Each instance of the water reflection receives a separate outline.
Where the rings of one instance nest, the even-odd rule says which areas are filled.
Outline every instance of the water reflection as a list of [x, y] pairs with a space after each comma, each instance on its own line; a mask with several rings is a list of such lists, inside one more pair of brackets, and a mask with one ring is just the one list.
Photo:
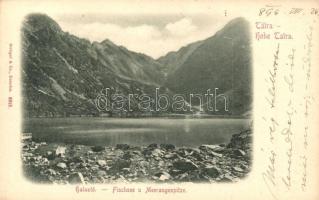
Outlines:
[[125, 143], [135, 145], [147, 145], [151, 143], [170, 143], [179, 146], [197, 146], [203, 144], [213, 144], [228, 143], [232, 135], [238, 133], [248, 127], [250, 120], [244, 119], [197, 119], [189, 118], [183, 119], [161, 118], [73, 118], [38, 118], [34, 119], [26, 119], [24, 125], [24, 132], [31, 132], [34, 138], [43, 141], [59, 143], [72, 143], [90, 145], [114, 145], [120, 143]]

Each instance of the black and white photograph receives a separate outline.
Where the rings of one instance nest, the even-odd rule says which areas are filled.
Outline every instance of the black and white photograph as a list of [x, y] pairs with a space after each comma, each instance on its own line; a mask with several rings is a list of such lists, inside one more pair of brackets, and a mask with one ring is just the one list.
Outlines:
[[253, 138], [252, 122], [252, 66], [249, 22], [244, 18], [236, 18], [229, 20], [217, 15], [209, 16], [199, 14], [186, 16], [180, 15], [129, 15], [67, 14], [53, 18], [43, 13], [33, 13], [26, 16], [21, 27], [22, 53], [22, 89], [23, 125], [22, 148], [23, 172], [26, 179], [35, 183], [52, 184], [99, 184], [119, 182], [139, 182], [172, 183], [182, 182], [205, 183], [238, 182], [249, 174], [252, 163], [251, 155]]
[[214, 199], [219, 200], [319, 200], [318, 186], [319, 148], [318, 132], [319, 124], [319, 58], [319, 36], [318, 31], [319, 1], [309, 0], [288, 2], [281, 0], [274, 1], [150, 0], [58, 0], [0, 0], [0, 164], [0, 199], [21, 200], [107, 199], [172, 200]]

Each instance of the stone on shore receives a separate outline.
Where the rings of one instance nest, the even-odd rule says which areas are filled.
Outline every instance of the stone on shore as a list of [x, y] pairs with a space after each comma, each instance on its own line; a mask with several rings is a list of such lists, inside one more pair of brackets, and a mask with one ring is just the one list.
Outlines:
[[69, 176], [68, 178], [68, 182], [71, 184], [85, 184], [85, 181], [83, 176], [82, 173], [77, 172], [79, 173], [74, 173]]
[[107, 175], [107, 173], [106, 172], [102, 170], [99, 170], [98, 169], [97, 174], [99, 177], [103, 177]]
[[56, 156], [55, 157], [55, 153], [54, 155], [52, 151], [47, 151], [46, 156], [48, 160], [54, 160]]
[[127, 150], [131, 147], [127, 144], [117, 144], [116, 147], [116, 149]]
[[124, 168], [129, 168], [131, 164], [131, 162], [129, 160], [119, 159], [115, 161], [113, 165], [113, 169], [118, 170], [120, 170]]
[[66, 147], [62, 146], [58, 146], [55, 152], [56, 157], [57, 156], [64, 157], [65, 155]]
[[96, 152], [100, 152], [106, 149], [104, 148], [106, 147], [100, 146], [94, 146], [90, 148], [93, 150], [91, 151]]
[[172, 177], [171, 176], [169, 173], [165, 172], [161, 172], [154, 175], [157, 177], [158, 177], [158, 179], [162, 181], [168, 180]]
[[233, 155], [236, 157], [242, 157], [246, 155], [246, 154], [243, 150], [239, 149], [235, 149], [233, 152]]
[[220, 169], [214, 166], [210, 165], [208, 167], [207, 165], [204, 169], [204, 171], [209, 177], [213, 178], [216, 178], [221, 174]]
[[191, 161], [186, 159], [184, 160], [180, 160], [173, 163], [173, 166], [174, 168], [183, 172], [185, 172], [198, 169], [198, 166]]
[[61, 162], [57, 164], [57, 167], [63, 169], [67, 168], [67, 165], [65, 163]]
[[97, 162], [99, 166], [105, 166], [107, 164], [105, 160], [98, 160]]
[[47, 172], [49, 175], [54, 176], [57, 174], [55, 170], [51, 169], [48, 169]]
[[173, 150], [175, 149], [175, 146], [172, 144], [162, 144], [159, 146], [163, 149], [168, 150], [166, 151]]
[[88, 183], [111, 183], [115, 181], [136, 182], [146, 181], [157, 182], [167, 182], [171, 183], [178, 182], [234, 182], [245, 176], [250, 171], [251, 157], [251, 132], [244, 131], [239, 134], [234, 134], [229, 145], [214, 145], [208, 144], [197, 147], [176, 147], [171, 144], [164, 144], [158, 145], [154, 143], [147, 146], [131, 146], [127, 144], [119, 144], [115, 146], [108, 147], [102, 146], [92, 146], [65, 144], [64, 146], [58, 146], [50, 143], [46, 144], [29, 140], [23, 140], [22, 157], [25, 173], [31, 180], [36, 180], [40, 182], [44, 182], [60, 184], [75, 183], [81, 184]]

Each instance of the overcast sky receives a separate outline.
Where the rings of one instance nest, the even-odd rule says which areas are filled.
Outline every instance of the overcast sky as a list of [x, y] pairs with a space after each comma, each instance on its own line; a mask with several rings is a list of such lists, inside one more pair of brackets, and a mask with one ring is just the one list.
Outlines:
[[210, 37], [218, 30], [222, 28], [230, 19], [222, 16], [206, 15], [197, 14], [195, 15], [138, 15], [96, 15], [92, 14], [80, 15], [82, 14], [74, 15], [52, 16], [59, 24], [63, 30], [79, 37], [85, 38], [91, 41], [96, 41], [100, 42], [106, 39], [110, 40], [116, 44], [124, 46], [130, 50], [143, 53], [155, 58], [157, 58], [164, 55], [170, 51], [175, 51], [184, 46], [190, 43]]

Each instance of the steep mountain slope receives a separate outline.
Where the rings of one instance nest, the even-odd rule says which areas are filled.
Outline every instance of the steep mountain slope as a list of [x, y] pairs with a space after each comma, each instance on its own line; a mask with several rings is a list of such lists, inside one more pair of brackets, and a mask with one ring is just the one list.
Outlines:
[[184, 63], [188, 58], [197, 48], [199, 46], [202, 44], [202, 41], [196, 41], [198, 42], [191, 43], [177, 51], [167, 53], [166, 55], [159, 58], [158, 57], [158, 62], [162, 64], [163, 65], [162, 69], [165, 73], [166, 75], [174, 73], [180, 66], [184, 64]]
[[[23, 103], [25, 116], [48, 116], [91, 115], [99, 115], [94, 100], [102, 89], [111, 88], [113, 93], [126, 95], [131, 94], [146, 94], [154, 99], [155, 88], [160, 88], [160, 93], [166, 94], [170, 97], [177, 93], [187, 96], [191, 94], [203, 94], [209, 89], [219, 88], [219, 93], [224, 93], [229, 99], [229, 112], [210, 113], [214, 114], [242, 115], [251, 109], [251, 61], [248, 23], [241, 18], [233, 20], [213, 36], [204, 40], [192, 43], [175, 52], [170, 52], [166, 55], [156, 60], [144, 54], [133, 52], [122, 46], [118, 46], [107, 39], [102, 42], [90, 42], [62, 31], [58, 24], [46, 15], [34, 14], [27, 17], [22, 28], [23, 54], [23, 68], [22, 72], [23, 84]], [[133, 102], [133, 114], [138, 114], [137, 101], [136, 98]], [[198, 103], [195, 98], [194, 103]], [[212, 102], [203, 102], [207, 104]]]
[[159, 64], [151, 58], [145, 55], [132, 52], [123, 47], [120, 47], [107, 40], [100, 43], [95, 42], [91, 44], [88, 40], [78, 38], [62, 31], [58, 24], [46, 15], [37, 14], [28, 16], [25, 21], [22, 28], [23, 44], [23, 79], [24, 107], [26, 116], [46, 116], [80, 114], [95, 114], [98, 112], [94, 105], [94, 100], [101, 89], [107, 88], [112, 88], [118, 93], [126, 94], [135, 92], [136, 88], [141, 93], [146, 93], [153, 90], [163, 82], [163, 74], [158, 69]]
[[[219, 88], [219, 93], [225, 93], [229, 98], [229, 109], [231, 114], [238, 115], [250, 110], [251, 102], [251, 89], [252, 79], [250, 38], [248, 22], [241, 18], [237, 18], [228, 23], [224, 28], [219, 31], [213, 36], [191, 47], [191, 52], [185, 57], [181, 57], [180, 54], [184, 56], [181, 52], [186, 50], [182, 49], [178, 52], [174, 54], [178, 57], [173, 60], [182, 60], [182, 62], [178, 63], [172, 73], [168, 74], [167, 80], [164, 85], [176, 93], [180, 93], [186, 95], [191, 93], [198, 94], [204, 94], [208, 88], [209, 89]], [[165, 61], [165, 58], [160, 58], [159, 62]], [[167, 57], [171, 56], [169, 53]]]

